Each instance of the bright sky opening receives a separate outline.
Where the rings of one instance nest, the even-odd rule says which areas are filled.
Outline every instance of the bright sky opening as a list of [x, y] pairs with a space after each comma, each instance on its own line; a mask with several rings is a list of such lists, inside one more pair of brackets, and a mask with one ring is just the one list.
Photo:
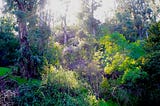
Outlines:
[[[47, 8], [51, 10], [51, 11], [54, 15], [55, 19], [57, 19], [64, 15], [65, 14], [67, 14], [67, 18], [67, 22], [71, 24], [76, 23], [78, 19], [77, 18], [78, 13], [81, 11], [81, 0], [48, 0], [47, 7]], [[113, 15], [112, 9], [114, 8], [114, 0], [102, 0], [102, 6], [98, 8], [94, 15], [95, 17], [96, 18], [100, 20], [102, 22], [104, 22], [105, 18]], [[4, 8], [2, 6], [2, 0], [0, 0], [0, 9]], [[67, 7], [68, 5], [68, 9]], [[1, 14], [1, 10], [0, 12]], [[66, 12], [67, 10], [67, 13]]]
[[[67, 21], [68, 23], [72, 24], [77, 22], [77, 16], [78, 14], [81, 10], [81, 0], [48, 0], [47, 8], [51, 9], [52, 13], [54, 13], [55, 17], [64, 16], [62, 15], [67, 14], [67, 18], [68, 16]], [[112, 16], [112, 11], [114, 7], [114, 0], [102, 0], [102, 6], [98, 8], [94, 15], [95, 17], [96, 18], [100, 20], [102, 22], [104, 22], [105, 18], [111, 16]], [[67, 8], [67, 12], [66, 14], [66, 10]], [[69, 6], [68, 7], [68, 8], [65, 7]]]
[[0, 0], [0, 16], [1, 14], [2, 4], [2, 0]]

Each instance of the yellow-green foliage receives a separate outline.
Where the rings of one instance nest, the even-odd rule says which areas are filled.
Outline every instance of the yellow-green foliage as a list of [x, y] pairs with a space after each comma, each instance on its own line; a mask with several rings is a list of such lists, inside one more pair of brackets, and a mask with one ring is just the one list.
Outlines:
[[[35, 84], [31, 83], [33, 84], [27, 85], [29, 84], [24, 84], [19, 87], [19, 90], [20, 96], [18, 96], [15, 100], [16, 105], [25, 105], [25, 104], [29, 105], [33, 105], [40, 106], [38, 105], [45, 106], [97, 106], [97, 101], [95, 96], [93, 95], [92, 94], [87, 84], [88, 83], [82, 82], [76, 73], [72, 71], [61, 69], [63, 68], [58, 69], [54, 68], [54, 70], [46, 72], [46, 74], [43, 74], [42, 81], [41, 85]], [[53, 68], [52, 66], [51, 70]]]
[[88, 95], [87, 97], [89, 104], [89, 106], [97, 106], [98, 101], [94, 95]]
[[43, 83], [42, 81], [43, 84], [48, 83], [52, 83], [50, 84], [54, 83], [55, 84], [59, 84], [63, 86], [67, 86], [71, 88], [78, 88], [80, 87], [79, 83], [77, 79], [77, 74], [75, 72], [71, 71], [67, 71], [63, 69], [61, 69], [57, 70], [56, 68], [52, 67], [53, 70], [48, 72], [47, 71], [47, 75], [43, 75], [42, 79]]
[[[141, 67], [138, 61], [139, 58], [143, 58], [142, 57], [145, 53], [144, 49], [142, 48], [143, 44], [144, 43], [140, 41], [132, 42], [128, 42], [122, 34], [114, 33], [113, 34], [104, 36], [100, 41], [101, 46], [102, 44], [103, 56], [102, 58], [104, 62], [104, 71], [106, 75], [101, 84], [101, 94], [104, 98], [108, 98], [106, 100], [110, 99], [117, 100], [115, 101], [119, 103], [117, 104], [128, 105], [133, 101], [136, 103], [133, 99], [132, 101], [132, 99], [137, 96], [131, 96], [131, 93], [127, 91], [126, 86], [129, 87], [135, 84], [141, 79], [143, 79], [147, 77], [147, 73], [143, 71], [141, 71]], [[108, 105], [107, 103], [103, 102], [102, 105]]]
[[105, 73], [110, 74], [114, 71], [116, 70], [123, 71], [125, 71], [119, 67], [123, 64], [123, 63], [125, 60], [125, 55], [118, 52], [117, 53], [116, 52], [114, 56], [113, 54], [113, 57], [108, 58], [108, 61], [112, 62], [111, 63], [107, 65], [106, 64], [105, 70], [104, 68]]
[[104, 69], [104, 70], [106, 74], [110, 74], [115, 71], [122, 71], [124, 72], [130, 70], [135, 70], [135, 68], [140, 68], [137, 63], [137, 59], [144, 55], [144, 49], [142, 47], [142, 43], [140, 41], [129, 43], [122, 34], [116, 33], [112, 33], [114, 34], [104, 36], [100, 41], [100, 44], [104, 46], [105, 63], [106, 65]]
[[105, 88], [109, 87], [109, 84], [106, 78], [103, 78], [102, 82], [101, 83], [101, 88]]

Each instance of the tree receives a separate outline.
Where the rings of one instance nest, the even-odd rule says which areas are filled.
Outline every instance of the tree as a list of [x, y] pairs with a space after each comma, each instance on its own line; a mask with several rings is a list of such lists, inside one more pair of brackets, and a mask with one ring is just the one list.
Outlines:
[[65, 14], [61, 17], [62, 19], [62, 24], [61, 24], [63, 32], [64, 38], [64, 45], [68, 44], [67, 43], [67, 37], [68, 39], [67, 32], [67, 15], [69, 4], [70, 1], [65, 1], [65, 6], [66, 4], [65, 9]]
[[15, 23], [12, 17], [10, 16], [4, 16], [6, 17], [1, 17], [0, 20], [0, 66], [16, 65], [14, 64], [17, 62], [18, 54], [19, 44], [18, 39], [14, 32], [15, 32], [16, 26], [15, 28]]
[[33, 77], [34, 75], [33, 71], [32, 73], [31, 62], [31, 53], [30, 44], [28, 38], [29, 34], [28, 36], [28, 30], [27, 25], [28, 21], [27, 18], [32, 15], [36, 8], [39, 1], [40, 0], [29, 0], [31, 1], [25, 0], [5, 0], [7, 4], [6, 5], [6, 10], [7, 10], [15, 15], [17, 19], [18, 25], [19, 36], [20, 44], [20, 55], [19, 62], [20, 72], [22, 76], [29, 78], [29, 77]]
[[115, 30], [113, 31], [117, 31], [125, 35], [127, 39], [129, 39], [131, 41], [135, 41], [137, 38], [142, 39], [146, 37], [146, 38], [148, 37], [148, 33], [147, 31], [152, 23], [155, 23], [157, 19], [159, 9], [157, 8], [158, 6], [151, 1], [147, 0], [117, 0], [116, 3], [117, 3], [116, 16], [116, 22], [112, 28]]
[[95, 19], [94, 14], [94, 13], [97, 9], [97, 8], [101, 6], [100, 1], [90, 0], [82, 0], [82, 10], [79, 14], [78, 17], [80, 20], [80, 26], [83, 27], [86, 32], [93, 35], [94, 36], [96, 35], [96, 31], [98, 27], [99, 22], [100, 24], [99, 20]]
[[143, 60], [142, 63], [142, 67], [143, 71], [147, 72], [148, 76], [148, 79], [145, 85], [145, 92], [143, 96], [142, 101], [143, 102], [157, 106], [160, 102], [159, 103], [160, 89], [160, 22], [154, 24], [150, 27], [149, 32], [149, 37], [146, 41], [146, 42], [145, 46], [146, 54], [142, 60]]
[[145, 55], [145, 52], [143, 48], [142, 47], [142, 42], [138, 41], [134, 42], [128, 42], [125, 37], [121, 34], [117, 33], [112, 33], [114, 34], [107, 35], [101, 38], [100, 43], [102, 48], [101, 51], [103, 54], [101, 58], [101, 62], [102, 60], [105, 67], [104, 68], [104, 73], [105, 73], [103, 78], [101, 92], [101, 96], [107, 100], [111, 100], [115, 101], [120, 105], [127, 106], [133, 104], [131, 105], [136, 105], [137, 103], [137, 99], [139, 100], [141, 97], [142, 92], [138, 89], [142, 89], [141, 86], [139, 86], [137, 87], [138, 84], [142, 84], [140, 82], [146, 78], [147, 78], [147, 74], [146, 72], [141, 70], [141, 65], [137, 62], [139, 58], [140, 58]]

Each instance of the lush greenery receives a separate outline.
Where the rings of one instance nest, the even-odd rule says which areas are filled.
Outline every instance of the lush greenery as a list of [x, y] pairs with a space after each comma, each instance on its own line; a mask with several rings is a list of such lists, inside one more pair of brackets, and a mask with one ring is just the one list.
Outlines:
[[2, 67], [0, 67], [0, 76], [2, 76], [6, 75], [6, 74], [11, 72], [11, 69]]
[[14, 34], [13, 31], [15, 31], [15, 28], [13, 19], [10, 17], [1, 17], [0, 20], [1, 25], [0, 28], [1, 29], [0, 34], [0, 58], [1, 56], [0, 61], [1, 66], [5, 66], [14, 65], [14, 62], [15, 64], [17, 60], [16, 59], [18, 56], [18, 51], [17, 51], [19, 48], [19, 44], [18, 40]]
[[77, 25], [69, 25], [67, 21], [67, 13], [68, 11], [66, 6], [65, 14], [56, 20], [52, 19], [52, 15], [46, 10], [40, 10], [45, 7], [46, 2], [42, 0], [5, 0], [4, 6], [3, 17], [0, 17], [0, 105], [31, 106], [102, 106], [142, 106], [146, 104], [151, 105], [158, 106], [160, 102], [159, 100], [160, 96], [160, 22], [158, 22], [158, 18], [159, 10], [155, 1], [135, 0], [125, 0], [117, 1], [117, 6], [114, 17], [111, 19], [107, 19], [102, 23], [93, 15], [100, 6], [101, 8], [101, 2], [94, 0], [81, 0], [82, 9], [79, 13], [77, 18], [79, 22]]

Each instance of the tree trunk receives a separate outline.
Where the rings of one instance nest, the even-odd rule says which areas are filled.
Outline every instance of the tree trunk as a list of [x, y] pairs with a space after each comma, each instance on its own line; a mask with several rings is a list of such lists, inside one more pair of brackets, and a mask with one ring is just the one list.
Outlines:
[[68, 44], [67, 43], [67, 28], [66, 15], [63, 17], [62, 18], [62, 26], [64, 37], [64, 45]]
[[31, 73], [31, 67], [30, 69], [31, 61], [31, 57], [29, 43], [27, 39], [28, 38], [26, 22], [25, 23], [22, 19], [18, 19], [19, 21], [19, 32], [20, 46], [21, 53], [20, 66], [20, 71], [22, 75], [23, 76], [28, 78], [32, 76]]
[[91, 27], [92, 35], [95, 36], [94, 21], [94, 2], [96, 1], [92, 0], [91, 9]]
[[[20, 68], [20, 72], [23, 77], [27, 77], [28, 78], [32, 76], [31, 65], [31, 56], [29, 44], [28, 39], [27, 28], [26, 19], [25, 19], [26, 17], [23, 18], [17, 17], [18, 20], [19, 32], [20, 48], [21, 57], [19, 62]], [[18, 0], [14, 0], [17, 2], [18, 6], [18, 10], [24, 13], [25, 15], [26, 11], [25, 6], [24, 7], [23, 2], [19, 2]]]

